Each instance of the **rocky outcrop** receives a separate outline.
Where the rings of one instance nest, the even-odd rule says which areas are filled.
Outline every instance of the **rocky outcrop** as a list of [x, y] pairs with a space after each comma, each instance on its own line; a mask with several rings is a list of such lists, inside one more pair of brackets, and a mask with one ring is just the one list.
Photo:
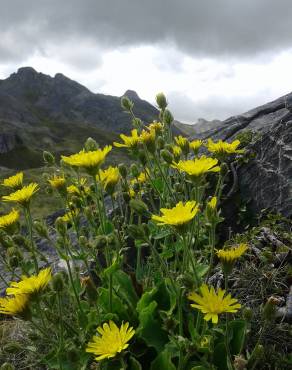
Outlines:
[[[253, 215], [258, 215], [260, 211], [265, 209], [278, 212], [287, 217], [292, 217], [292, 92], [274, 101], [254, 109], [244, 114], [232, 117], [220, 123], [218, 128], [210, 130], [200, 135], [202, 139], [212, 138], [215, 140], [221, 139], [229, 141], [235, 139], [238, 134], [248, 130], [256, 133], [257, 139], [245, 148], [252, 153], [254, 158], [247, 163], [238, 167], [238, 186], [236, 195], [240, 197], [240, 201], [249, 205], [249, 209]], [[229, 205], [232, 200], [228, 199]]]

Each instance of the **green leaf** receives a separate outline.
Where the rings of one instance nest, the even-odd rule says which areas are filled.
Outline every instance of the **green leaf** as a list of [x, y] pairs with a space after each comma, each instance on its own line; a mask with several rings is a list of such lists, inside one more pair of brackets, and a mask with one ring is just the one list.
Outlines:
[[243, 320], [233, 320], [228, 323], [228, 328], [230, 341], [229, 343], [230, 351], [232, 355], [236, 355], [240, 353], [243, 347], [245, 339], [246, 329], [246, 322]]
[[176, 368], [172, 362], [170, 353], [166, 350], [165, 350], [161, 352], [151, 364], [151, 370], [176, 370]]
[[[126, 308], [122, 302], [120, 298], [113, 294], [112, 307], [113, 307], [112, 312], [113, 314], [117, 314], [117, 316], [121, 319], [119, 320], [124, 320], [129, 321], [129, 316], [127, 311]], [[105, 288], [100, 287], [99, 289], [98, 287], [98, 295], [99, 295], [97, 303], [99, 306], [103, 311], [103, 313], [110, 313], [109, 300], [109, 290]]]
[[158, 351], [156, 352], [161, 352], [168, 340], [167, 334], [162, 328], [162, 322], [159, 316], [158, 311], [158, 303], [154, 299], [155, 294], [159, 291], [156, 287], [150, 291], [143, 294], [140, 300], [137, 305], [137, 309], [139, 320], [139, 325], [136, 332], [148, 345], [153, 347]]
[[152, 181], [156, 189], [160, 192], [162, 192], [164, 188], [164, 182], [162, 178], [157, 178]]
[[218, 370], [226, 370], [228, 369], [227, 364], [227, 356], [225, 344], [224, 342], [221, 342], [215, 346], [213, 357], [214, 365], [216, 365]]
[[113, 276], [114, 284], [118, 284], [119, 286], [118, 291], [121, 296], [129, 303], [130, 303], [132, 309], [135, 309], [138, 301], [138, 297], [134, 288], [133, 285], [132, 281], [128, 274], [127, 274], [121, 270], [119, 270], [115, 272]]
[[115, 228], [114, 227], [113, 223], [107, 220], [105, 223], [105, 234], [107, 235], [113, 232]]

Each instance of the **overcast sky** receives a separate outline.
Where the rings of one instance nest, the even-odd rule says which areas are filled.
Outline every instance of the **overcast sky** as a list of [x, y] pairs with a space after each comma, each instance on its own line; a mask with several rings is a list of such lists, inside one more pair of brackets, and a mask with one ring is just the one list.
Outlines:
[[176, 118], [185, 122], [194, 122], [200, 117], [208, 119], [224, 119], [231, 115], [243, 112], [292, 91], [292, 0], [25, 0], [0, 0], [0, 79], [6, 78], [22, 66], [32, 66], [38, 71], [51, 75], [60, 72], [88, 87], [94, 92], [121, 96], [128, 89], [136, 90], [140, 97], [153, 103], [156, 92], [164, 91]]

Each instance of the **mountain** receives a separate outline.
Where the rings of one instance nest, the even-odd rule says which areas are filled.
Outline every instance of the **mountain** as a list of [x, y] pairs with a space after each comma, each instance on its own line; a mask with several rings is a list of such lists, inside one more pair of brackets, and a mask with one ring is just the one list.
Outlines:
[[176, 127], [182, 131], [185, 135], [189, 136], [193, 136], [199, 134], [200, 134], [214, 128], [220, 124], [222, 122], [219, 120], [215, 120], [209, 121], [202, 118], [199, 118], [197, 122], [194, 124], [187, 124], [176, 121], [175, 122]]
[[[50, 150], [57, 154], [68, 153], [78, 150], [89, 135], [94, 138], [102, 145], [111, 143], [118, 138], [118, 134], [130, 132], [131, 128], [131, 118], [122, 109], [120, 105], [120, 97], [101, 94], [95, 94], [80, 84], [59, 73], [52, 77], [36, 71], [30, 67], [25, 67], [20, 69], [5, 80], [0, 80], [0, 166], [22, 169], [41, 166], [42, 162], [41, 150]], [[134, 101], [134, 113], [145, 122], [150, 122], [158, 118], [158, 110], [148, 102], [141, 99], [135, 91], [129, 90], [124, 94]]]

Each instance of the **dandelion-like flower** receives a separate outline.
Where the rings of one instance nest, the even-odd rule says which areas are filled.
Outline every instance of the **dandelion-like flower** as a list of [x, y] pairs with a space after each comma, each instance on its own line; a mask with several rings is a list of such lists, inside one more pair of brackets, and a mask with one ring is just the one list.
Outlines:
[[147, 128], [149, 131], [154, 130], [155, 130], [156, 134], [160, 134], [163, 131], [164, 127], [163, 123], [159, 122], [154, 122], [150, 124]]
[[173, 145], [171, 148], [171, 150], [174, 156], [176, 162], [177, 161], [178, 161], [182, 153], [182, 152], [181, 148], [177, 145]]
[[220, 140], [217, 142], [213, 142], [213, 140], [212, 139], [208, 139], [207, 148], [209, 152], [221, 155], [228, 154], [242, 153], [245, 151], [243, 150], [237, 149], [240, 144], [240, 140], [236, 140], [231, 143], [223, 142], [225, 141]]
[[77, 217], [79, 212], [76, 210], [69, 210], [69, 211], [64, 214], [64, 215], [59, 217], [59, 219], [63, 221], [64, 222], [73, 222], [75, 217]]
[[190, 144], [187, 138], [182, 136], [178, 136], [174, 138], [177, 145], [181, 148], [182, 151], [186, 156], [189, 152]]
[[217, 255], [219, 259], [223, 262], [230, 262], [232, 263], [239, 258], [245, 253], [248, 248], [247, 244], [246, 243], [242, 243], [237, 246], [233, 247], [229, 249], [221, 249], [217, 251]]
[[197, 179], [206, 174], [209, 172], [220, 172], [220, 167], [216, 164], [218, 164], [218, 160], [210, 157], [203, 156], [199, 158], [195, 158], [194, 160], [181, 160], [177, 163], [173, 163], [171, 167], [178, 169], [179, 171], [187, 173], [191, 178], [196, 179]]
[[104, 170], [100, 170], [98, 175], [97, 176], [97, 180], [100, 180], [105, 190], [111, 193], [114, 191], [114, 188], [118, 182], [120, 178], [120, 173], [118, 167], [113, 167], [111, 166]]
[[22, 315], [26, 310], [28, 306], [29, 300], [29, 296], [24, 294], [20, 294], [13, 297], [7, 297], [1, 298], [0, 296], [0, 313], [13, 316], [18, 315]]
[[225, 312], [234, 313], [238, 311], [241, 306], [236, 299], [232, 298], [230, 294], [224, 297], [226, 291], [219, 288], [218, 292], [216, 293], [213, 286], [209, 289], [207, 285], [203, 284], [200, 288], [201, 295], [193, 292], [188, 295], [188, 299], [196, 303], [190, 305], [195, 308], [201, 311], [204, 315], [204, 320], [208, 321], [212, 320], [213, 325], [214, 324], [218, 323], [218, 316]]
[[202, 146], [202, 141], [200, 140], [194, 140], [189, 143], [190, 148], [195, 152], [193, 153], [197, 153], [198, 149]]
[[46, 288], [52, 277], [51, 268], [46, 268], [42, 270], [36, 275], [33, 275], [29, 277], [23, 276], [21, 281], [17, 282], [11, 282], [9, 287], [6, 290], [7, 295], [13, 295], [17, 296], [26, 294], [27, 295], [32, 295], [40, 293]]
[[2, 185], [6, 187], [9, 187], [15, 189], [19, 189], [22, 187], [23, 181], [23, 172], [20, 172], [8, 178], [4, 179]]
[[217, 197], [215, 196], [211, 198], [211, 200], [207, 203], [207, 207], [208, 207], [213, 210], [215, 210], [217, 205]]
[[2, 197], [3, 201], [12, 202], [17, 203], [25, 207], [29, 204], [30, 201], [32, 196], [39, 190], [39, 187], [37, 183], [32, 183], [20, 189], [9, 195], [5, 196]]
[[164, 225], [169, 225], [177, 227], [180, 227], [188, 223], [195, 217], [199, 210], [199, 205], [194, 201], [189, 201], [185, 203], [180, 201], [176, 206], [170, 209], [162, 208], [161, 209], [162, 216], [152, 215], [152, 220], [156, 222], [159, 226]]
[[146, 147], [149, 151], [149, 152], [153, 153], [155, 150], [155, 145], [156, 133], [155, 129], [148, 130], [150, 131], [143, 130], [140, 136], [140, 139], [141, 141]]
[[66, 181], [65, 177], [63, 175], [61, 176], [55, 175], [50, 179], [48, 181], [53, 188], [59, 190], [63, 188], [64, 188]]
[[99, 167], [101, 166], [105, 159], [107, 155], [111, 150], [113, 146], [105, 146], [104, 148], [86, 152], [85, 150], [80, 151], [79, 153], [68, 156], [63, 156], [61, 157], [64, 163], [71, 165], [69, 166], [85, 168], [91, 175], [95, 175], [97, 172]]
[[18, 221], [20, 216], [18, 211], [14, 209], [12, 209], [12, 211], [6, 215], [0, 216], [0, 229], [4, 229], [5, 230], [9, 228], [14, 225]]
[[123, 134], [120, 135], [120, 137], [123, 141], [125, 143], [121, 143], [115, 142], [112, 144], [117, 147], [123, 147], [131, 149], [136, 149], [140, 141], [141, 140], [139, 135], [137, 129], [133, 129], [131, 132], [131, 136], [127, 136]]
[[120, 328], [112, 321], [109, 321], [109, 323], [104, 323], [102, 327], [100, 325], [97, 329], [98, 334], [93, 337], [91, 342], [89, 342], [86, 348], [86, 352], [92, 353], [98, 357], [94, 358], [98, 361], [115, 357], [119, 353], [126, 349], [129, 345], [128, 343], [135, 333], [134, 327], [130, 327], [128, 322], [122, 324]]

